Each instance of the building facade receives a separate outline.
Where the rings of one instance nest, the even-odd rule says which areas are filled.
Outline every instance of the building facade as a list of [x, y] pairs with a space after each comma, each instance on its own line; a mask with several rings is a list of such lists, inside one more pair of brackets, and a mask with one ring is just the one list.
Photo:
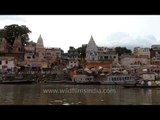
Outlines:
[[0, 38], [0, 53], [8, 53], [8, 44], [6, 39], [4, 38]]
[[135, 47], [133, 51], [133, 54], [136, 56], [145, 56], [149, 58], [150, 58], [150, 48], [147, 48]]
[[98, 60], [101, 61], [111, 61], [118, 62], [118, 55], [115, 50], [114, 48], [100, 47], [98, 47]]
[[137, 65], [135, 66], [149, 65], [150, 64], [150, 60], [146, 57], [141, 57], [143, 56], [139, 57], [133, 56], [134, 55], [130, 56], [129, 55], [127, 56], [122, 56], [120, 60], [120, 64], [123, 66], [133, 66]]
[[16, 66], [15, 63], [15, 58], [13, 57], [0, 57], [0, 73], [9, 72], [13, 72]]
[[69, 59], [73, 59], [78, 60], [79, 56], [79, 54], [77, 50], [78, 49], [74, 49], [76, 48], [70, 46], [68, 51], [68, 55]]

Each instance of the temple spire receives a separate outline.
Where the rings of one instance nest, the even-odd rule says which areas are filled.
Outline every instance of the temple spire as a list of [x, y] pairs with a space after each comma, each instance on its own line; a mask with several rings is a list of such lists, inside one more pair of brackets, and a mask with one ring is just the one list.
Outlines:
[[21, 47], [22, 43], [20, 34], [17, 38], [16, 36], [13, 44], [13, 46], [15, 46], [20, 45]]
[[91, 37], [88, 44], [87, 43], [86, 54], [86, 60], [89, 61], [97, 61], [98, 59], [98, 48], [94, 40], [92, 34]]
[[87, 50], [91, 50], [91, 49], [95, 51], [98, 51], [97, 46], [94, 40], [92, 34], [91, 37], [87, 46]]
[[41, 33], [39, 37], [40, 38], [38, 38], [36, 47], [39, 48], [44, 48], [42, 36], [41, 38]]

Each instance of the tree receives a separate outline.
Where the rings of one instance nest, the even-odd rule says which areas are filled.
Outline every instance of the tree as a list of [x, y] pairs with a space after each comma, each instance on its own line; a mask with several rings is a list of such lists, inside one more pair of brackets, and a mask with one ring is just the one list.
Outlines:
[[120, 57], [122, 54], [131, 54], [133, 52], [131, 50], [126, 48], [127, 47], [117, 47], [115, 48], [116, 52], [116, 54], [117, 52]]
[[77, 48], [78, 53], [79, 53], [81, 58], [84, 60], [86, 56], [86, 51], [87, 45], [83, 45], [82, 47]]
[[28, 45], [26, 44], [31, 44], [35, 46], [36, 46], [36, 44], [33, 40], [29, 40], [31, 41], [27, 41], [29, 42], [25, 44]]
[[2, 29], [0, 29], [0, 37], [2, 38], [6, 38], [6, 39], [8, 42], [10, 46], [12, 46], [16, 37], [21, 36], [22, 44], [23, 46], [28, 43], [29, 39], [29, 38], [28, 34], [32, 32], [24, 25], [18, 26], [20, 25], [14, 24], [11, 25], [7, 25]]

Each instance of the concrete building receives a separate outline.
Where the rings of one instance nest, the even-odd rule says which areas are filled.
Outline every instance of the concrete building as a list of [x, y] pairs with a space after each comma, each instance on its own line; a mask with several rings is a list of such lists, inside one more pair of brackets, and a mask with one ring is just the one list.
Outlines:
[[37, 66], [35, 65], [36, 59], [36, 44], [34, 43], [29, 43], [31, 44], [27, 44], [25, 47], [25, 53], [24, 57], [25, 65], [33, 67], [33, 66]]
[[6, 39], [4, 38], [0, 38], [0, 53], [8, 53], [8, 44]]
[[133, 54], [136, 56], [144, 56], [150, 58], [150, 48], [147, 48], [135, 47], [133, 51]]
[[120, 60], [120, 64], [123, 66], [132, 66], [139, 65], [137, 66], [145, 65], [149, 65], [150, 64], [150, 60], [146, 57], [141, 57], [143, 56], [139, 57], [141, 56], [137, 57], [136, 57], [132, 55], [133, 56], [121, 56]]
[[152, 45], [151, 48], [151, 53], [152, 51], [151, 58], [154, 58], [156, 60], [160, 60], [160, 45]]
[[79, 65], [79, 61], [74, 59], [73, 60], [69, 60], [68, 65], [67, 63], [67, 68], [72, 68], [80, 66]]
[[98, 47], [98, 60], [101, 61], [111, 61], [118, 62], [118, 55], [115, 50], [114, 48], [100, 47]]
[[69, 59], [74, 59], [78, 60], [79, 56], [79, 54], [77, 50], [78, 49], [74, 49], [76, 48], [70, 46], [68, 51], [68, 55]]
[[63, 52], [61, 48], [52, 48], [52, 51], [54, 51], [55, 55], [57, 58], [61, 58], [62, 54], [62, 52]]
[[0, 73], [7, 72], [8, 71], [9, 72], [13, 72], [16, 66], [15, 65], [15, 58], [13, 57], [0, 57]]
[[151, 64], [156, 65], [160, 65], [160, 45], [152, 45], [150, 51]]
[[40, 35], [37, 41], [37, 43], [31, 43], [25, 46], [25, 54], [24, 58], [25, 62], [24, 60], [26, 66], [35, 67], [44, 68], [48, 68], [52, 66], [53, 64], [60, 63], [61, 55], [62, 50], [59, 48], [50, 48], [44, 47], [43, 40], [41, 36], [42, 35]]
[[146, 80], [156, 80], [156, 74], [154, 73], [143, 73], [142, 76], [143, 79]]

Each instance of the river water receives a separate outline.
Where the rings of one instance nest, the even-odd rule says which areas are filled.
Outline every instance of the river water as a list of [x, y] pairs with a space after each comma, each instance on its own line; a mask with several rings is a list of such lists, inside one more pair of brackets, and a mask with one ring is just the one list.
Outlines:
[[17, 85], [6, 85], [0, 84], [0, 105], [159, 105], [160, 103], [160, 88], [154, 88], [150, 89], [144, 88], [123, 88], [122, 86], [118, 85], [72, 85], [58, 84], [53, 83], [51, 84], [39, 84]]

